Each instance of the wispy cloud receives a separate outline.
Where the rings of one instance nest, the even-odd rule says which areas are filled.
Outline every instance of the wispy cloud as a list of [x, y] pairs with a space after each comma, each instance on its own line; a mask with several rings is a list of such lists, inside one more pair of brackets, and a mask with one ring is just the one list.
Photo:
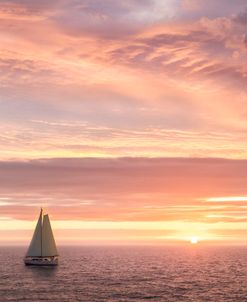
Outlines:
[[225, 202], [223, 203], [228, 202], [245, 202], [247, 201], [247, 197], [245, 196], [231, 196], [229, 197], [212, 197], [205, 200], [208, 202]]
[[[104, 157], [135, 156], [158, 157], [168, 156], [169, 157], [175, 156], [206, 157], [245, 158], [246, 154], [246, 147], [245, 134], [241, 132], [225, 133], [223, 129], [219, 132], [201, 130], [178, 130], [179, 127], [174, 124], [172, 128], [168, 125], [161, 127], [161, 125], [155, 125], [157, 116], [155, 112], [152, 116], [148, 115], [148, 107], [147, 110], [140, 111], [140, 116], [135, 120], [134, 118], [129, 120], [128, 128], [124, 129], [121, 120], [127, 112], [123, 113], [112, 113], [112, 117], [116, 118], [115, 126], [105, 122], [101, 125], [78, 120], [57, 120], [53, 119], [45, 120], [41, 120], [19, 121], [19, 123], [10, 123], [6, 121], [0, 124], [1, 133], [0, 140], [2, 147], [0, 153], [2, 159], [12, 159], [19, 158], [24, 159], [46, 157], [44, 158], [57, 157]], [[143, 127], [136, 125], [138, 118], [143, 125]], [[154, 125], [148, 126], [148, 121], [153, 121]]]
[[[171, 1], [170, 5], [163, 6], [160, 1], [130, 1], [124, 3], [110, 1], [103, 5], [96, 1], [70, 2], [56, 1], [52, 4], [45, 1], [43, 4], [26, 1], [13, 1], [11, 5], [5, 1], [1, 13], [4, 17], [0, 23], [1, 37], [1, 88], [2, 136], [4, 141], [2, 158], [25, 157], [75, 156], [127, 156], [131, 154], [138, 156], [175, 156], [204, 156], [244, 158], [246, 154], [246, 113], [243, 105], [246, 101], [246, 72], [244, 63], [246, 58], [245, 35], [245, 7], [240, 2], [235, 5], [241, 11], [233, 16], [202, 16], [190, 20], [181, 13], [182, 7], [177, 1]], [[167, 9], [167, 18], [152, 20], [153, 12], [162, 8], [160, 12]], [[136, 28], [127, 35], [121, 33], [121, 28], [125, 28], [121, 22], [125, 22]], [[33, 138], [33, 148], [28, 149], [24, 133]], [[71, 121], [78, 121], [78, 130], [69, 131]], [[111, 39], [107, 34], [113, 32], [108, 27], [120, 29]], [[70, 22], [61, 22], [73, 18], [76, 23], [70, 28]], [[210, 10], [217, 9], [217, 5], [207, 3]], [[35, 126], [33, 121], [44, 121], [43, 125]], [[18, 20], [19, 15], [26, 16], [26, 20]], [[78, 14], [86, 15], [88, 18], [79, 18]], [[15, 16], [14, 26], [9, 27]], [[102, 137], [98, 145], [95, 140]], [[152, 136], [152, 141], [144, 138]], [[99, 21], [88, 21], [95, 18]], [[229, 8], [234, 6], [228, 2]], [[8, 143], [8, 134], [11, 138]]]

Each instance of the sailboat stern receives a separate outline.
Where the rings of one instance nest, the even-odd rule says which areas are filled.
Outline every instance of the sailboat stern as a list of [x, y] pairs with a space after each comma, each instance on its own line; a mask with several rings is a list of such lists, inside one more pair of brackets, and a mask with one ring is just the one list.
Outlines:
[[24, 261], [25, 265], [29, 266], [33, 265], [34, 266], [57, 266], [58, 264], [58, 256], [52, 256], [42, 257], [38, 257], [26, 256], [24, 259]]

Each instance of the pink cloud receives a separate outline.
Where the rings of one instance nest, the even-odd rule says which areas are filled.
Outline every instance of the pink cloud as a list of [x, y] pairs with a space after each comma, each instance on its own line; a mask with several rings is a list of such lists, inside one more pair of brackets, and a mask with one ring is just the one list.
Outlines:
[[[68, 159], [38, 160], [26, 162], [1, 162], [0, 186], [0, 199], [5, 200], [1, 208], [1, 215], [22, 219], [30, 219], [34, 210], [42, 205], [50, 209], [51, 213], [58, 219], [108, 220], [113, 221], [138, 221], [167, 220], [203, 221], [212, 222], [226, 220], [237, 221], [243, 217], [245, 210], [240, 206], [245, 206], [247, 202], [220, 203], [223, 208], [207, 203], [206, 198], [221, 196], [246, 196], [246, 161], [211, 159], [185, 159], [181, 158], [159, 159], [124, 158], [120, 159]], [[215, 214], [221, 216], [217, 217], [206, 216]], [[237, 213], [242, 211], [242, 216]]]

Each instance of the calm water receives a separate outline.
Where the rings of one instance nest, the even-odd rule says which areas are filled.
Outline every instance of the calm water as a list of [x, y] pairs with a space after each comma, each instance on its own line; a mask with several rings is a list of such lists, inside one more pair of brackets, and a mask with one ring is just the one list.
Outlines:
[[0, 301], [86, 301], [175, 301], [179, 302], [186, 301], [205, 301], [210, 302], [247, 301], [247, 248], [219, 247], [196, 246], [183, 248], [179, 247], [94, 247], [60, 248], [61, 260], [58, 268], [46, 268], [24, 267], [22, 260], [25, 249], [21, 248], [0, 248]]

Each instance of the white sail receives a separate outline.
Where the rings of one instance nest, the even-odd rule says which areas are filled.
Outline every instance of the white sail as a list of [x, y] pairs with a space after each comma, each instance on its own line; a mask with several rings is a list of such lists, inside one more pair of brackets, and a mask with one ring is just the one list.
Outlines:
[[29, 248], [27, 252], [27, 256], [41, 256], [42, 250], [42, 208], [40, 214], [34, 233], [29, 247]]
[[42, 236], [42, 256], [54, 256], [58, 255], [58, 254], [55, 241], [53, 235], [53, 233], [51, 228], [50, 221], [48, 215], [44, 215], [43, 219]]

